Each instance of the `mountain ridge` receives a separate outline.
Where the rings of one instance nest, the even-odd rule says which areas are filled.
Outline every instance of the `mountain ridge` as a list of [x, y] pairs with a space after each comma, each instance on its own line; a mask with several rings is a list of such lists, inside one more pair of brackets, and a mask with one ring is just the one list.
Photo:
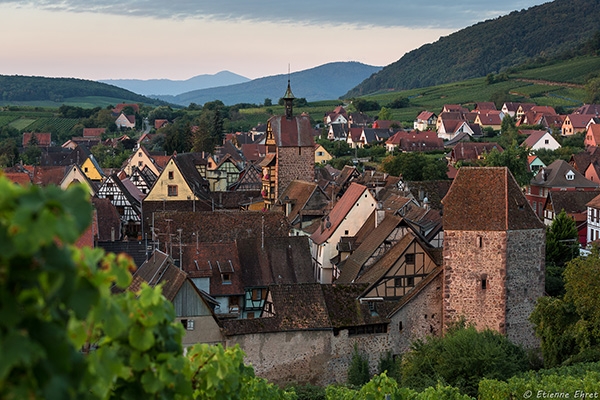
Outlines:
[[164, 78], [143, 80], [139, 79], [110, 79], [98, 80], [98, 82], [104, 83], [119, 87], [143, 95], [151, 97], [157, 97], [163, 95], [177, 95], [194, 90], [205, 89], [215, 87], [226, 86], [250, 81], [250, 79], [226, 70], [211, 74], [205, 74], [197, 75], [185, 80], [173, 80]]

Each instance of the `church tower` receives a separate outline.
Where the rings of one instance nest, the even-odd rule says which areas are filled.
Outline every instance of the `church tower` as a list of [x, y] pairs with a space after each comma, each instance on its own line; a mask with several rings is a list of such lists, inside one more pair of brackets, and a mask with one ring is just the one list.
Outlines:
[[531, 348], [539, 345], [528, 319], [538, 298], [544, 295], [545, 271], [545, 227], [535, 214], [509, 170], [504, 167], [471, 168], [463, 167], [459, 171], [443, 203], [444, 244], [442, 317], [444, 327], [463, 317], [479, 329], [489, 328], [504, 334], [513, 342]]
[[293, 102], [295, 98], [291, 90], [290, 80], [283, 98], [285, 109], [285, 115], [271, 117], [268, 121], [265, 142], [267, 153], [260, 165], [262, 172], [262, 195], [264, 200], [265, 208], [269, 210], [292, 180], [314, 181], [314, 144], [313, 131], [310, 121], [310, 117], [306, 114], [295, 116], [293, 112]]

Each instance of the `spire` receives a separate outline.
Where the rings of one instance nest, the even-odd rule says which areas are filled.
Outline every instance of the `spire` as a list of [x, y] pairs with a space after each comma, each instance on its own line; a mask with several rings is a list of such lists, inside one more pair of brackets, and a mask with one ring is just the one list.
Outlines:
[[294, 95], [292, 94], [289, 76], [288, 78], [288, 82], [287, 89], [285, 93], [283, 98], [284, 102], [286, 115], [286, 119], [290, 119], [292, 118], [293, 110], [293, 105]]

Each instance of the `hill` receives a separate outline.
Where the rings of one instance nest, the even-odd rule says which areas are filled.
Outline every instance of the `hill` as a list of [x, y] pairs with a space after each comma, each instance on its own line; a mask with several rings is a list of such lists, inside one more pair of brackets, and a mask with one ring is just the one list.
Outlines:
[[[292, 83], [292, 89], [295, 97], [305, 98], [309, 101], [325, 100], [338, 98], [353, 87], [381, 69], [381, 67], [371, 66], [356, 62], [334, 62], [303, 71], [292, 73], [289, 77]], [[159, 96], [160, 99], [185, 106], [191, 103], [202, 104], [211, 101], [220, 100], [227, 105], [246, 103], [262, 104], [266, 98], [271, 98], [275, 104], [284, 93], [287, 85], [288, 74], [283, 74], [253, 80], [245, 83], [221, 87], [193, 91], [175, 96]]]
[[0, 104], [19, 104], [36, 102], [41, 103], [48, 102], [58, 104], [67, 103], [69, 99], [75, 98], [88, 103], [94, 103], [93, 98], [99, 98], [98, 102], [103, 104], [109, 99], [114, 104], [121, 102], [142, 103], [152, 105], [163, 105], [168, 104], [163, 101], [146, 97], [115, 86], [88, 80], [72, 78], [54, 78], [27, 76], [14, 76], [0, 75], [0, 92], [2, 96]]
[[100, 80], [100, 82], [116, 86], [142, 95], [154, 97], [161, 95], [176, 95], [197, 90], [243, 83], [251, 80], [247, 78], [228, 71], [222, 71], [215, 74], [209, 74], [199, 75], [186, 80], [152, 79], [148, 80], [126, 79]]
[[385, 90], [418, 88], [485, 76], [490, 73], [498, 73], [508, 68], [522, 64], [536, 57], [554, 57], [560, 55], [572, 55], [578, 47], [593, 37], [600, 29], [600, 0], [557, 0], [521, 11], [515, 11], [505, 16], [479, 23], [442, 38], [434, 43], [425, 45], [406, 54], [396, 62], [386, 67], [345, 94], [346, 99]]

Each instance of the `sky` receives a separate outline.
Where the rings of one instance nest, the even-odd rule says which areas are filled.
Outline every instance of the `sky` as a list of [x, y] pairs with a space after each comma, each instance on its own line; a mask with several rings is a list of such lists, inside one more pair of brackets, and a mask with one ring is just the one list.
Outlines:
[[476, 23], [541, 4], [543, 0], [508, 0], [504, 1], [478, 0], [449, 1], [435, 0], [347, 0], [343, 2], [328, 0], [87, 0], [0, 0], [0, 75], [27, 75], [54, 77], [69, 77], [94, 80], [111, 79], [161, 79], [184, 80], [197, 75], [212, 74], [226, 70], [253, 79], [300, 71], [335, 61], [356, 61], [375, 66], [385, 66], [401, 58], [407, 52]]

